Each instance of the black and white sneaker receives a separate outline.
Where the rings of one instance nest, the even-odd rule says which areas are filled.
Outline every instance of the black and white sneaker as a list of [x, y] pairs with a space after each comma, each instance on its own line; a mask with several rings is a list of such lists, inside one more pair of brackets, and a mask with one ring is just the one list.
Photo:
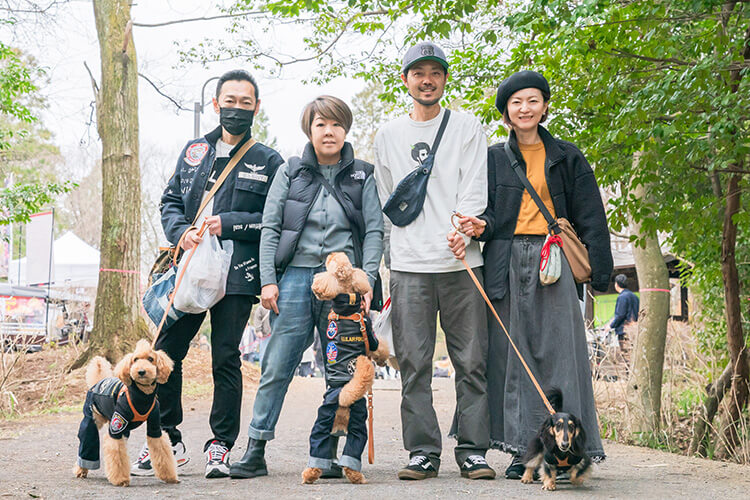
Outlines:
[[473, 479], [493, 479], [497, 476], [495, 472], [487, 463], [485, 457], [478, 455], [470, 455], [460, 467], [462, 477]]
[[[505, 474], [506, 479], [521, 479], [526, 469], [525, 465], [520, 454], [513, 454], [512, 461], [508, 468], [506, 469]], [[533, 474], [533, 480], [537, 481], [541, 478], [536, 470]]]
[[506, 470], [505, 475], [506, 479], [521, 479], [521, 478], [525, 471], [525, 466], [519, 454], [514, 454], [511, 463]]
[[206, 463], [205, 478], [216, 478], [229, 477], [230, 470], [229, 467], [229, 449], [221, 442], [217, 440], [213, 440], [205, 451]]
[[[151, 463], [148, 445], [144, 443], [138, 458], [131, 466], [131, 474], [137, 476], [152, 476], [154, 473]], [[190, 459], [186, 451], [185, 444], [181, 441], [171, 446], [176, 460], [178, 468], [188, 463]]]
[[398, 472], [398, 478], [402, 480], [419, 480], [437, 477], [438, 473], [437, 469], [431, 463], [427, 456], [421, 455], [416, 455], [411, 458], [409, 464]]

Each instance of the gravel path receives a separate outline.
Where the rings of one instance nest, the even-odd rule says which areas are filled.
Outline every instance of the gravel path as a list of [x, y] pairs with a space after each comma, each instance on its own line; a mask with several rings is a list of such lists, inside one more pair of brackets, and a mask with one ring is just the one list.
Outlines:
[[[351, 486], [344, 480], [322, 480], [316, 485], [300, 485], [300, 473], [306, 464], [308, 436], [324, 386], [322, 379], [295, 379], [290, 388], [277, 430], [277, 439], [268, 445], [267, 454], [270, 476], [248, 480], [208, 479], [203, 478], [204, 461], [201, 451], [203, 442], [208, 438], [209, 402], [199, 401], [187, 406], [183, 432], [192, 461], [180, 469], [181, 484], [167, 485], [153, 478], [133, 477], [130, 488], [116, 488], [108, 484], [101, 470], [92, 472], [87, 480], [74, 479], [70, 473], [76, 456], [78, 415], [62, 415], [0, 425], [0, 439], [5, 461], [0, 470], [0, 497], [7, 498], [169, 498], [345, 498], [431, 498], [473, 497], [526, 498], [550, 495], [556, 498], [669, 498], [750, 499], [750, 467], [685, 457], [642, 448], [607, 443], [605, 447], [609, 457], [584, 487], [574, 488], [567, 482], [561, 483], [557, 492], [541, 492], [541, 484], [527, 485], [499, 478], [510, 460], [507, 455], [494, 451], [488, 453], [488, 462], [500, 473], [495, 481], [471, 481], [460, 477], [457, 465], [452, 460], [453, 441], [446, 439], [439, 478], [417, 482], [401, 482], [396, 477], [396, 470], [406, 463], [408, 454], [401, 447], [399, 413], [400, 381], [377, 381], [374, 394], [375, 416], [376, 464], [365, 465], [364, 472], [371, 484]], [[450, 379], [434, 379], [434, 397], [443, 432], [447, 431], [453, 409], [454, 391]], [[251, 406], [251, 395], [244, 404], [242, 431], [233, 455], [238, 458], [244, 451]], [[133, 433], [129, 448], [132, 457], [136, 456], [145, 437], [144, 426]]]

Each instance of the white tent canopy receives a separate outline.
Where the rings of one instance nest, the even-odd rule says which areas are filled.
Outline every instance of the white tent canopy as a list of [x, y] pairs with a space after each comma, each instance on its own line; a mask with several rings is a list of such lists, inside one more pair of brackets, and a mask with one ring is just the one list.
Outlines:
[[[99, 269], [100, 252], [82, 240], [72, 232], [69, 231], [53, 242], [53, 258], [52, 287], [92, 288], [97, 286]], [[16, 285], [26, 285], [26, 275], [27, 259], [23, 257], [20, 261], [20, 281], [19, 277], [19, 260], [12, 260], [10, 266], [10, 281]]]

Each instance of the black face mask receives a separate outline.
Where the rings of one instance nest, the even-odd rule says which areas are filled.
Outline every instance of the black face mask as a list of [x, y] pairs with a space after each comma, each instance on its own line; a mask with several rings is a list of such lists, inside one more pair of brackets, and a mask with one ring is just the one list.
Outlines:
[[254, 115], [254, 110], [250, 110], [239, 108], [221, 108], [220, 109], [220, 124], [230, 135], [241, 135], [248, 131], [252, 126]]

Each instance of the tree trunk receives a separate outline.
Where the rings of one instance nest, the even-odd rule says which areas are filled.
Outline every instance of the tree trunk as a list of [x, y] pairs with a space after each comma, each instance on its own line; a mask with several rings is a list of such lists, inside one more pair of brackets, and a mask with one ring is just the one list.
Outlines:
[[727, 459], [740, 443], [737, 427], [748, 398], [749, 389], [748, 384], [749, 374], [747, 353], [743, 332], [740, 299], [740, 285], [735, 255], [737, 227], [732, 217], [739, 212], [741, 204], [740, 173], [733, 173], [730, 178], [727, 187], [722, 239], [721, 268], [724, 286], [727, 327], [727, 341], [733, 373], [731, 391], [727, 404], [727, 419], [722, 433], [723, 437], [717, 445], [717, 456]]
[[[631, 234], [637, 235], [645, 245], [633, 245], [633, 252], [640, 289], [640, 307], [638, 325], [638, 333], [632, 355], [632, 367], [628, 383], [628, 398], [632, 412], [630, 422], [635, 432], [647, 432], [656, 433], [659, 429], [661, 421], [661, 389], [670, 295], [661, 290], [669, 290], [668, 272], [655, 231], [644, 231], [640, 223], [631, 218], [630, 223]], [[649, 203], [649, 187], [641, 184], [631, 189], [634, 196], [645, 204]], [[637, 170], [640, 156], [637, 152], [633, 158], [633, 165]]]
[[733, 367], [729, 363], [718, 379], [706, 387], [707, 393], [700, 411], [702, 412], [696, 416], [693, 426], [693, 432], [689, 449], [689, 455], [707, 456], [708, 438], [714, 418], [719, 408], [720, 404], [731, 384], [731, 377], [733, 373]]
[[101, 354], [114, 361], [131, 348], [137, 339], [147, 334], [147, 327], [140, 313], [140, 213], [141, 195], [139, 162], [137, 74], [136, 57], [130, 18], [130, 2], [126, 0], [94, 0], [93, 5], [100, 48], [101, 70], [101, 87], [96, 96], [98, 130], [102, 143], [102, 213], [101, 250], [100, 272], [94, 317], [94, 326], [87, 349], [75, 363], [73, 368], [83, 365], [93, 354]]

